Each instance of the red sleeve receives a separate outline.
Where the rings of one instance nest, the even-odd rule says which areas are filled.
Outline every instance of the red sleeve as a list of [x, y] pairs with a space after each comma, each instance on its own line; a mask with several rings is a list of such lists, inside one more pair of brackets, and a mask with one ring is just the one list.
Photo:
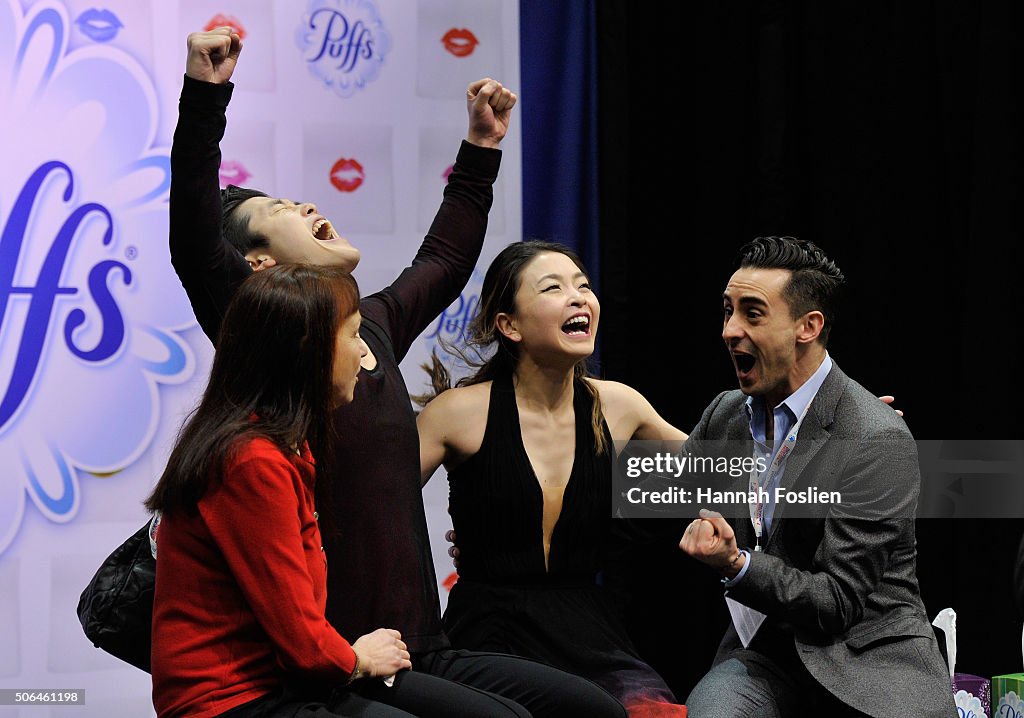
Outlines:
[[312, 504], [297, 468], [269, 442], [258, 439], [247, 446], [226, 468], [222, 480], [212, 485], [199, 503], [199, 509], [213, 539], [222, 553], [251, 609], [272, 643], [283, 667], [288, 671], [309, 672], [341, 678], [350, 675], [355, 665], [355, 654], [350, 645], [327, 621], [324, 613], [325, 571], [318, 580], [311, 575], [309, 561], [325, 561], [319, 545], [319, 532], [314, 529], [303, 536], [304, 513], [312, 514]]

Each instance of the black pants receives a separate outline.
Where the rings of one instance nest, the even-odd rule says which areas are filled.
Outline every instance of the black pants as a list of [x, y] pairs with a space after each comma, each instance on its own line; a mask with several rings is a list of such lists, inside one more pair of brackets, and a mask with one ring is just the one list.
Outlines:
[[337, 691], [333, 697], [319, 696], [310, 700], [305, 691], [285, 687], [224, 714], [222, 718], [333, 718], [337, 716], [375, 718], [550, 718], [569, 716], [586, 716], [590, 718], [626, 718], [626, 711], [613, 697], [593, 682], [534, 661], [502, 654], [444, 650], [413, 656], [414, 670], [400, 672], [390, 688], [380, 679], [362, 679], [347, 689]]

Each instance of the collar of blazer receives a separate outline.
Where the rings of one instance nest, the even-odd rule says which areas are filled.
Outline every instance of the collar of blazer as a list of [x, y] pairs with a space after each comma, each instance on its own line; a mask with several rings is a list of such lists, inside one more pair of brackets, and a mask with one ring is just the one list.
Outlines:
[[[787, 488], [795, 489], [804, 485], [809, 477], [803, 475], [804, 470], [831, 436], [829, 429], [833, 424], [837, 405], [850, 380], [834, 361], [833, 367], [815, 396], [801, 426], [796, 446], [793, 452], [786, 460], [783, 480]], [[776, 505], [772, 518], [772, 528], [764, 544], [764, 550], [768, 551], [778, 538], [783, 525], [780, 521], [785, 513], [786, 503]], [[730, 438], [750, 439], [749, 421], [744, 410], [729, 423]]]

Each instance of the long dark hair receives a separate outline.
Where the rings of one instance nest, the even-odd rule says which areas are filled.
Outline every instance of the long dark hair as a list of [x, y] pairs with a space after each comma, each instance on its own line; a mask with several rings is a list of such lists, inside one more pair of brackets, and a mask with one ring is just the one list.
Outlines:
[[[238, 288], [224, 317], [206, 391], [181, 429], [164, 472], [145, 504], [149, 510], [194, 510], [212, 480], [218, 477], [231, 452], [248, 436], [266, 437], [290, 457], [307, 440], [316, 459], [319, 476], [330, 475], [331, 413], [335, 394], [332, 382], [336, 335], [340, 325], [358, 309], [359, 289], [353, 277], [342, 269], [295, 264], [277, 266], [251, 274]], [[317, 500], [329, 501], [324, 481], [317, 481]]]
[[[520, 286], [522, 271], [531, 260], [543, 253], [559, 253], [569, 258], [583, 274], [588, 274], [581, 260], [573, 250], [562, 244], [537, 240], [526, 240], [508, 245], [493, 260], [485, 273], [477, 313], [467, 329], [466, 348], [445, 346], [469, 366], [476, 368], [472, 374], [458, 380], [455, 385], [461, 387], [493, 380], [498, 377], [514, 375], [519, 359], [519, 346], [499, 332], [496, 324], [497, 316], [502, 313], [515, 314], [515, 296]], [[574, 384], [583, 386], [591, 397], [593, 409], [591, 418], [597, 454], [604, 454], [607, 449], [599, 394], [590, 383], [581, 379], [590, 376], [587, 357], [574, 364]], [[423, 365], [431, 377], [431, 392], [414, 398], [421, 405], [428, 403], [434, 396], [451, 387], [451, 375], [435, 352], [432, 357], [432, 363]]]

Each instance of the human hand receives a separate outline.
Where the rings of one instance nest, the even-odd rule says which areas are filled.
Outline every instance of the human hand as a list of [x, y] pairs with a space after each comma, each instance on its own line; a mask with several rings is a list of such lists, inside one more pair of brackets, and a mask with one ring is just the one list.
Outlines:
[[[885, 395], [878, 397], [881, 402], [891, 405], [894, 401], [894, 396], [890, 395]], [[903, 418], [904, 412], [898, 409], [894, 409], [895, 413]]]
[[357, 656], [357, 666], [367, 675], [373, 677], [387, 677], [392, 676], [400, 670], [411, 668], [410, 655], [399, 631], [392, 629], [379, 628], [371, 633], [362, 636], [353, 643], [352, 647]]
[[507, 132], [509, 125], [511, 111], [517, 101], [517, 95], [490, 78], [483, 78], [468, 85], [466, 94], [469, 117], [469, 126], [466, 140], [478, 146], [497, 148]]
[[453, 560], [453, 565], [457, 570], [459, 565], [458, 559], [459, 550], [455, 544], [456, 538], [455, 530], [451, 529], [445, 533], [445, 540], [453, 544], [448, 550], [448, 554]]
[[699, 517], [688, 525], [679, 543], [680, 548], [689, 555], [701, 562], [723, 572], [739, 568], [733, 561], [739, 552], [736, 543], [734, 530], [720, 513], [703, 509], [699, 513]]
[[196, 32], [188, 34], [187, 43], [188, 50], [185, 74], [193, 79], [218, 84], [222, 84], [228, 82], [234, 71], [242, 47], [241, 38], [231, 27], [225, 26], [205, 32]]

